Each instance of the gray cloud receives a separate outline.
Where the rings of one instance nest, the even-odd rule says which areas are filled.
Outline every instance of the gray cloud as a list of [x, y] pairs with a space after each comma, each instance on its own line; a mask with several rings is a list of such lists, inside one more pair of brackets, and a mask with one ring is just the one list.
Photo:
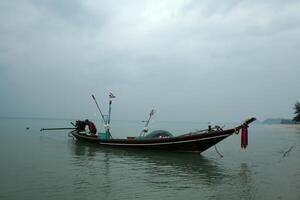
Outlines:
[[159, 2], [147, 1], [115, 1], [111, 2], [93, 1], [26, 1], [1, 1], [0, 6], [0, 69], [1, 115], [74, 117], [94, 115], [96, 111], [89, 95], [95, 92], [104, 105], [108, 90], [113, 90], [118, 97], [115, 102], [114, 117], [120, 119], [138, 119], [153, 107], [158, 108], [160, 120], [222, 121], [236, 121], [253, 114], [261, 119], [268, 117], [291, 117], [293, 113], [292, 106], [300, 97], [296, 92], [300, 73], [298, 54], [300, 46], [300, 15], [299, 11], [300, 5], [299, 1], [228, 1], [224, 2], [214, 1], [163, 1]]

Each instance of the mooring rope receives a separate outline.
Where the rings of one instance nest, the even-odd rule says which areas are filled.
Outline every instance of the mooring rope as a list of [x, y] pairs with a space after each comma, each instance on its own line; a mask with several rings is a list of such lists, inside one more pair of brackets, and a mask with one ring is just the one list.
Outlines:
[[219, 154], [220, 158], [223, 158], [223, 156], [218, 150], [216, 146], [217, 145], [214, 145], [216, 152]]

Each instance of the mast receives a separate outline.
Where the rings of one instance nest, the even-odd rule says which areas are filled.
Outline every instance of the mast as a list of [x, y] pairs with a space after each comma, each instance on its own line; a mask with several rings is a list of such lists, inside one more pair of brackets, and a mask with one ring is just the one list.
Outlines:
[[110, 135], [110, 131], [109, 128], [110, 130], [110, 125], [111, 111], [112, 100], [110, 98], [109, 103], [109, 112], [107, 117], [106, 128], [106, 133], [109, 133]]
[[98, 104], [94, 95], [92, 95], [92, 99], [93, 98], [100, 113], [102, 119], [104, 123], [105, 134], [106, 132], [109, 136], [110, 139], [112, 137], [110, 133], [110, 126], [111, 110], [112, 98], [116, 98], [115, 97], [110, 91], [109, 96], [110, 100], [109, 101], [109, 112], [108, 116], [103, 114]]
[[117, 97], [115, 95], [114, 96], [112, 92], [109, 92], [109, 108], [108, 115], [106, 123], [106, 127], [105, 130], [106, 128], [106, 133], [109, 134], [109, 135], [111, 138], [110, 129], [111, 113], [112, 105], [112, 99]]
[[149, 114], [149, 117], [146, 121], [145, 126], [142, 131], [141, 130], [140, 136], [144, 136], [146, 132], [147, 134], [148, 130], [148, 126], [151, 119], [155, 112], [155, 111], [153, 108]]

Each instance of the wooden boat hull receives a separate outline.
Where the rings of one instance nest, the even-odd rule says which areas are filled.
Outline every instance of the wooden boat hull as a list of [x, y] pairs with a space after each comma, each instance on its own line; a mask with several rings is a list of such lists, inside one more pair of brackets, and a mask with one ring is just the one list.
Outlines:
[[129, 148], [159, 149], [163, 150], [172, 151], [181, 151], [198, 152], [202, 152], [208, 149], [221, 141], [234, 133], [238, 133], [242, 127], [247, 128], [249, 124], [256, 120], [253, 118], [249, 118], [243, 123], [241, 125], [231, 129], [224, 130], [220, 129], [203, 132], [201, 131], [192, 132], [187, 134], [182, 135], [173, 137], [151, 138], [124, 139], [105, 139], [83, 133], [81, 133], [76, 130], [70, 132], [77, 140], [82, 141], [88, 142], [96, 144], [116, 147]]
[[234, 129], [230, 129], [225, 131], [217, 131], [209, 133], [198, 133], [200, 134], [194, 133], [193, 135], [181, 136], [166, 138], [141, 139], [102, 139], [95, 136], [91, 136], [86, 134], [82, 134], [76, 131], [72, 131], [71, 134], [78, 140], [97, 144], [102, 145], [118, 147], [129, 148], [145, 148], [158, 149], [172, 151], [185, 151], [198, 152], [202, 152], [221, 141], [229, 136], [234, 133]]

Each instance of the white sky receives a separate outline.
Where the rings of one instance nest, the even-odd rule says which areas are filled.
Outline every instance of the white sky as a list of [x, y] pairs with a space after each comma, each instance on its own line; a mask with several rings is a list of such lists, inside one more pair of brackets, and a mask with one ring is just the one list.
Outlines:
[[153, 107], [157, 109], [157, 120], [198, 121], [240, 121], [247, 117], [254, 116], [261, 120], [270, 117], [293, 117], [293, 106], [300, 98], [299, 88], [300, 82], [300, 1], [281, 1], [277, 0], [265, 1], [169, 0], [152, 1], [138, 0], [122, 0], [110, 1], [88, 0], [81, 1], [77, 0], [62, 1], [58, 0], [1, 0], [0, 8], [0, 116], [13, 116], [75, 118], [94, 116], [97, 111], [90, 95], [94, 93], [104, 110], [106, 110], [108, 92], [112, 91], [118, 97], [114, 100], [113, 111], [113, 119], [143, 119]]

